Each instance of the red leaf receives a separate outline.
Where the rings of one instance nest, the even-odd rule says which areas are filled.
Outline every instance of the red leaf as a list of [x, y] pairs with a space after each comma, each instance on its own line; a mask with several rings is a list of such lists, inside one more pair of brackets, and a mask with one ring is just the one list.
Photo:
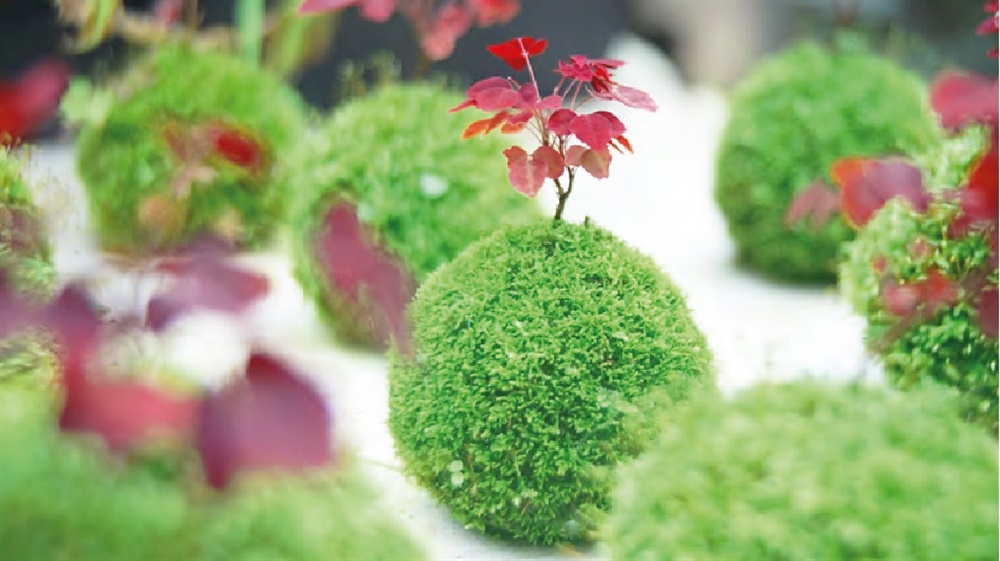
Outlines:
[[[111, 451], [125, 451], [147, 439], [160, 436], [183, 437], [191, 432], [196, 414], [196, 402], [193, 398], [172, 396], [160, 390], [134, 381], [109, 379], [68, 372], [64, 375], [65, 398], [59, 420], [59, 428], [66, 432], [79, 432], [95, 434], [104, 440]], [[83, 361], [73, 362], [78, 368]]]
[[623, 135], [626, 131], [625, 125], [613, 114], [607, 111], [598, 111], [593, 114], [598, 115], [607, 120], [611, 127], [611, 133], [613, 138]]
[[807, 217], [811, 218], [810, 222], [813, 228], [818, 228], [826, 224], [829, 220], [840, 208], [840, 194], [828, 186], [824, 182], [817, 180], [804, 190], [795, 195], [784, 216], [785, 227], [791, 227]]
[[570, 130], [578, 138], [593, 149], [601, 150], [606, 148], [610, 142], [615, 136], [612, 123], [602, 115], [595, 113], [576, 116], [570, 124]]
[[463, 6], [450, 2], [439, 9], [421, 41], [421, 46], [423, 51], [431, 61], [438, 61], [443, 60], [451, 56], [458, 38], [467, 32], [472, 22], [472, 15], [468, 9]]
[[514, 90], [509, 82], [504, 81], [503, 85], [498, 85], [494, 87], [483, 88], [476, 92], [470, 96], [473, 101], [473, 105], [478, 109], [489, 112], [509, 109], [517, 106], [520, 99], [518, 92]]
[[396, 6], [396, 0], [305, 0], [297, 11], [301, 15], [327, 12], [340, 10], [349, 6], [357, 6], [362, 17], [367, 20], [380, 23], [387, 21], [391, 18]]
[[487, 50], [491, 53], [500, 58], [513, 69], [518, 71], [523, 70], [531, 56], [535, 56], [545, 51], [548, 42], [544, 39], [537, 40], [531, 37], [520, 37], [508, 41], [504, 43], [487, 46]]
[[298, 10], [298, 14], [302, 15], [327, 12], [340, 10], [359, 3], [359, 0], [304, 0]]
[[157, 331], [165, 329], [176, 316], [195, 310], [210, 310], [237, 313], [269, 292], [269, 280], [264, 276], [235, 267], [226, 262], [226, 252], [219, 247], [197, 247], [188, 254], [166, 259], [158, 265], [157, 270], [172, 275], [174, 283], [167, 292], [150, 298], [147, 309], [147, 325]]
[[629, 107], [651, 111], [656, 111], [659, 107], [648, 94], [638, 89], [626, 86], [616, 85], [610, 91], [605, 94], [597, 96], [607, 99], [618, 101]]
[[883, 284], [881, 292], [884, 304], [888, 312], [898, 316], [907, 316], [919, 311], [925, 317], [932, 317], [940, 308], [954, 305], [957, 301], [959, 296], [959, 287], [957, 283], [945, 276], [936, 268], [932, 268], [927, 271], [925, 279], [918, 281], [900, 284], [891, 279], [887, 279]]
[[526, 121], [522, 122], [518, 122], [514, 123], [508, 122], [503, 125], [500, 130], [501, 134], [514, 134], [519, 132], [523, 130], [527, 126], [527, 122]]
[[613, 140], [632, 154], [633, 150], [631, 143], [628, 140], [624, 135], [619, 135]]
[[551, 114], [548, 121], [547, 126], [552, 132], [558, 135], [563, 136], [571, 134], [571, 122], [577, 117], [576, 113], [568, 109], [559, 109]]
[[598, 179], [603, 179], [608, 177], [611, 160], [611, 154], [607, 149], [601, 150], [588, 149], [582, 154], [580, 159], [581, 165], [589, 174]]
[[982, 292], [977, 303], [977, 318], [978, 324], [983, 333], [990, 337], [995, 339], [1000, 338], [1000, 329], [998, 315], [998, 289], [994, 287]]
[[354, 207], [346, 202], [338, 202], [330, 208], [315, 241], [318, 260], [326, 276], [331, 290], [341, 298], [346, 299], [353, 311], [356, 324], [365, 330], [375, 344], [385, 348], [393, 341], [400, 351], [406, 353], [410, 352], [410, 331], [405, 310], [416, 291], [417, 283], [395, 256], [374, 241], [373, 237], [359, 221]]
[[540, 110], [554, 110], [561, 107], [563, 99], [561, 95], [553, 94], [543, 98], [536, 103], [534, 108]]
[[496, 24], [507, 23], [513, 19], [520, 10], [520, 5], [519, 0], [468, 0], [469, 5], [476, 17], [476, 22], [479, 27], [485, 27]]
[[899, 197], [908, 202], [913, 209], [919, 212], [926, 212], [929, 196], [923, 186], [920, 170], [904, 160], [897, 158], [844, 158], [835, 162], [831, 167], [831, 175], [841, 191], [841, 206], [848, 221], [856, 227], [864, 226], [871, 218], [886, 202], [895, 197]]
[[998, 119], [998, 82], [987, 77], [950, 71], [939, 74], [931, 86], [930, 98], [932, 106], [937, 113], [943, 127], [950, 130], [956, 130], [973, 123], [996, 123]]
[[547, 178], [556, 179], [561, 176], [565, 168], [565, 163], [561, 154], [551, 146], [542, 145], [532, 153], [532, 160], [543, 162], [545, 165]]
[[994, 131], [990, 148], [976, 163], [968, 178], [967, 183], [959, 193], [959, 200], [961, 212], [952, 223], [949, 228], [949, 235], [958, 236], [964, 235], [973, 229], [996, 229], [998, 221], [998, 206], [1000, 206], [1000, 185], [998, 185], [998, 175], [1000, 171], [998, 164], [998, 151], [996, 131]]
[[22, 139], [37, 133], [57, 112], [61, 98], [67, 87], [71, 71], [67, 63], [59, 59], [46, 59], [33, 65], [13, 82], [0, 82], [0, 146], [16, 144]]
[[213, 143], [215, 152], [225, 160], [239, 167], [252, 171], [259, 172], [266, 166], [266, 151], [262, 144], [250, 134], [226, 125], [214, 124], [212, 130]]
[[205, 398], [202, 403], [195, 438], [208, 485], [224, 489], [239, 472], [270, 469], [297, 471], [321, 467], [331, 462], [331, 418], [321, 395], [286, 365], [275, 358], [255, 352], [250, 358], [244, 378]]
[[515, 146], [503, 151], [508, 163], [509, 179], [516, 190], [529, 197], [535, 197], [544, 183], [548, 173], [548, 166], [545, 161], [529, 158], [528, 154], [520, 147]]

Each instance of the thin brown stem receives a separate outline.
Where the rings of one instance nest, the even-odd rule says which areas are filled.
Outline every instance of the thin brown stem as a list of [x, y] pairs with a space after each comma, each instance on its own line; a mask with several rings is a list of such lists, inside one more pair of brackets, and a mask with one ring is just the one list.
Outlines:
[[562, 215], [564, 211], [567, 200], [572, 191], [574, 175], [574, 170], [570, 169], [569, 172], [569, 178], [566, 189], [564, 190], [559, 179], [555, 179], [553, 180], [557, 190], [558, 198], [558, 203], [554, 218], [554, 221], [558, 221], [562, 220]]

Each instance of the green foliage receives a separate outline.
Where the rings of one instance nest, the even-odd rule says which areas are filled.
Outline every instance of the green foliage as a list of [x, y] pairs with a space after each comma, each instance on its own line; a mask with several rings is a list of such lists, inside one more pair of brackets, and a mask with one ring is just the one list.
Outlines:
[[390, 84], [339, 107], [313, 136], [294, 167], [296, 174], [289, 178], [299, 204], [292, 220], [295, 231], [295, 275], [337, 333], [348, 339], [365, 339], [349, 314], [341, 313], [344, 299], [331, 289], [315, 256], [315, 238], [332, 203], [344, 200], [355, 203], [361, 221], [419, 282], [474, 241], [505, 225], [526, 224], [541, 215], [532, 201], [514, 191], [507, 181], [502, 138], [481, 138], [463, 142], [460, 135], [471, 119], [468, 115], [447, 112], [462, 101], [462, 95], [431, 84]]
[[[957, 305], [941, 309], [929, 319], [899, 331], [900, 318], [887, 311], [879, 289], [884, 277], [897, 279], [899, 283], [920, 281], [926, 278], [928, 268], [934, 267], [949, 279], [963, 279], [972, 271], [983, 267], [989, 258], [989, 240], [979, 233], [956, 238], [947, 235], [948, 226], [958, 210], [953, 204], [933, 204], [925, 215], [916, 214], [903, 202], [892, 201], [876, 214], [855, 240], [845, 247], [846, 257], [840, 268], [840, 289], [856, 311], [867, 319], [866, 337], [869, 347], [879, 352], [889, 378], [895, 384], [903, 388], [919, 387], [923, 381], [932, 380], [958, 389], [964, 397], [963, 416], [997, 432], [998, 412], [998, 341], [982, 332], [977, 322], [974, 302], [968, 296], [962, 297]], [[873, 261], [881, 257], [885, 262], [885, 272], [879, 273], [872, 267]], [[928, 250], [914, 253], [913, 244], [918, 239], [925, 240]], [[994, 267], [989, 280], [996, 285], [997, 271]]]
[[337, 473], [302, 476], [265, 474], [248, 478], [225, 495], [211, 495], [198, 485], [198, 473], [185, 473], [178, 459], [159, 455], [129, 459], [109, 457], [93, 440], [58, 434], [53, 423], [55, 404], [50, 391], [2, 382], [0, 386], [0, 555], [5, 559], [73, 560], [78, 559], [184, 559], [214, 561], [313, 560], [317, 559], [420, 560], [424, 554], [379, 505], [378, 498], [353, 466], [341, 466]]
[[[87, 188], [92, 216], [102, 245], [109, 249], [128, 252], [165, 249], [181, 245], [205, 230], [222, 228], [221, 221], [238, 219], [240, 230], [236, 240], [249, 247], [264, 244], [284, 210], [287, 199], [279, 179], [286, 171], [284, 160], [305, 133], [304, 104], [295, 92], [278, 78], [241, 59], [218, 52], [195, 52], [184, 46], [165, 45], [134, 65], [116, 92], [118, 100], [108, 109], [106, 90], [90, 91], [78, 84], [63, 110], [76, 113], [83, 125], [77, 147], [79, 173]], [[194, 183], [190, 194], [174, 210], [182, 224], [165, 234], [140, 220], [140, 206], [153, 195], [172, 196], [171, 182], [180, 167], [161, 133], [166, 123], [198, 124], [217, 118], [248, 132], [270, 149], [270, 166], [259, 176], [247, 174], [233, 166], [223, 167], [210, 181]], [[84, 103], [87, 92], [93, 96], [94, 104]]]
[[678, 290], [652, 261], [596, 226], [547, 221], [530, 226], [506, 228], [475, 244], [431, 275], [419, 290], [410, 310], [414, 328], [414, 357], [392, 356], [390, 371], [390, 428], [407, 472], [468, 527], [520, 541], [542, 544], [588, 540], [608, 505], [613, 465], [638, 454], [649, 443], [659, 413], [686, 397], [693, 387], [712, 384], [710, 353]]
[[673, 417], [648, 453], [622, 471], [605, 533], [612, 559], [643, 561], [674, 559], [714, 561], [819, 559], [826, 560], [997, 560], [998, 521], [997, 444], [983, 432], [959, 421], [952, 402], [939, 392], [903, 393], [881, 387], [837, 386], [809, 381], [784, 385], [762, 385], [746, 390], [728, 402], [715, 397], [694, 399]]
[[736, 91], [731, 101], [730, 118], [722, 138], [718, 156], [715, 196], [725, 217], [741, 263], [770, 276], [790, 281], [833, 281], [840, 244], [852, 237], [852, 231], [840, 216], [818, 230], [807, 221], [787, 228], [782, 219], [793, 197], [818, 179], [833, 185], [827, 171], [836, 159], [848, 156], [873, 156], [904, 152], [935, 143], [940, 135], [927, 101], [926, 86], [918, 77], [860, 48], [842, 43], [836, 50], [809, 43], [801, 44], [762, 64]]

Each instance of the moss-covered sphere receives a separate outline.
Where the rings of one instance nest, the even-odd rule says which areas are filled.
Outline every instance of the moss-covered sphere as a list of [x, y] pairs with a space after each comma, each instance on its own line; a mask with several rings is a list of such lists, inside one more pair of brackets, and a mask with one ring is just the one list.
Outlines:
[[510, 187], [502, 151], [508, 145], [499, 135], [462, 141], [462, 131], [475, 116], [447, 111], [464, 100], [461, 94], [430, 84], [386, 85], [370, 95], [342, 104], [312, 137], [290, 180], [299, 205], [292, 221], [295, 232], [295, 274], [307, 294], [314, 299], [322, 316], [344, 340], [365, 344], [380, 343], [359, 300], [331, 280], [329, 256], [322, 254], [319, 238], [329, 227], [334, 207], [347, 208], [357, 216], [370, 243], [384, 251], [417, 284], [471, 243], [505, 225], [527, 224], [540, 216], [536, 204]]
[[176, 248], [207, 232], [217, 233], [243, 246], [257, 246], [265, 242], [284, 212], [287, 197], [281, 189], [286, 157], [305, 132], [304, 105], [297, 93], [277, 77], [242, 59], [218, 52], [197, 52], [187, 47], [171, 45], [156, 49], [149, 58], [136, 62], [112, 101], [106, 99], [107, 92], [94, 92], [92, 102], [106, 101], [102, 110], [85, 116], [77, 147], [78, 171], [86, 187], [93, 220], [101, 245], [110, 251], [143, 252]]
[[157, 459], [118, 461], [81, 439], [56, 433], [52, 398], [43, 391], [0, 382], [0, 523], [0, 551], [5, 559], [185, 559], [209, 561], [254, 560], [311, 560], [326, 559], [395, 561], [426, 558], [418, 545], [381, 507], [377, 496], [352, 466], [335, 474], [304, 477], [266, 475], [250, 478], [220, 496], [196, 496], [198, 473], [189, 473], [176, 462]]
[[715, 398], [692, 400], [666, 424], [662, 435], [638, 461], [622, 470], [605, 534], [612, 560], [657, 561], [666, 559], [752, 561], [767, 559], [882, 560], [996, 559], [998, 534], [998, 474], [996, 442], [982, 431], [958, 420], [953, 403], [940, 393], [902, 393], [890, 389], [800, 382], [786, 385], [762, 385], [741, 392], [729, 402]]
[[[989, 239], [979, 233], [954, 238], [946, 233], [958, 210], [955, 205], [944, 203], [932, 204], [926, 214], [918, 214], [902, 201], [892, 201], [876, 214], [845, 249], [846, 257], [840, 268], [840, 289], [852, 307], [867, 320], [866, 339], [869, 347], [878, 352], [888, 377], [896, 385], [903, 388], [917, 387], [929, 380], [956, 388], [964, 397], [963, 416], [996, 432], [998, 420], [998, 340], [982, 331], [978, 322], [975, 303], [968, 297], [961, 297], [954, 306], [943, 306], [931, 316], [901, 330], [902, 319], [887, 309], [883, 286], [888, 278], [900, 284], [924, 282], [929, 270], [936, 269], [946, 278], [961, 279], [970, 271], [988, 266], [991, 252]], [[996, 288], [998, 274], [994, 265], [987, 281]]]
[[406, 470], [466, 526], [514, 540], [542, 544], [588, 540], [608, 506], [613, 466], [641, 452], [653, 434], [656, 415], [699, 385], [712, 386], [711, 355], [678, 290], [653, 262], [599, 227], [546, 221], [527, 227], [506, 228], [473, 245], [426, 280], [409, 309], [415, 330], [413, 356], [393, 355], [390, 368], [390, 428]]
[[803, 43], [763, 63], [737, 88], [731, 100], [729, 120], [722, 137], [718, 155], [715, 197], [724, 215], [737, 250], [737, 259], [743, 264], [772, 278], [802, 282], [829, 282], [835, 279], [839, 245], [850, 238], [853, 232], [840, 216], [816, 229], [808, 219], [787, 227], [783, 218], [794, 196], [818, 180], [833, 185], [827, 171], [835, 160], [849, 156], [873, 156], [904, 152], [934, 142], [939, 134], [927, 100], [924, 81], [896, 65], [843, 40], [835, 50], [811, 43]]

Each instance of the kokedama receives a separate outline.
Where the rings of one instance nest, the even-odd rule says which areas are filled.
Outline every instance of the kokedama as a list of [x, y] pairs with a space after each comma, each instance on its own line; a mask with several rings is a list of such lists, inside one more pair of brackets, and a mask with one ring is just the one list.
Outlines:
[[716, 397], [693, 399], [664, 426], [664, 432], [646, 454], [622, 471], [605, 535], [613, 560], [696, 559], [759, 560], [766, 559], [887, 560], [996, 559], [998, 532], [997, 443], [982, 431], [957, 419], [954, 402], [941, 392], [902, 393], [891, 389], [804, 381], [783, 385], [764, 384], [743, 391], [728, 401]]
[[741, 263], [764, 274], [785, 280], [830, 282], [834, 279], [839, 246], [851, 237], [853, 231], [839, 217], [823, 225], [786, 221], [786, 210], [795, 196], [815, 186], [829, 184], [828, 168], [837, 158], [902, 153], [932, 144], [939, 135], [926, 95], [924, 83], [916, 76], [843, 37], [832, 48], [806, 42], [763, 63], [738, 88], [732, 97], [729, 121], [724, 132], [718, 154], [715, 197], [725, 217]]

